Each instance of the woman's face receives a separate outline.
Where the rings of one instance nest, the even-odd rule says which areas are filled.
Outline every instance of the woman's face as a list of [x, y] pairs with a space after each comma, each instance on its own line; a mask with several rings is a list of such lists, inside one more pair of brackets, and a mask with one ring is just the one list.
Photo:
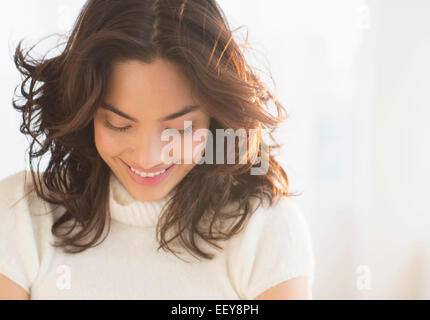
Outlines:
[[[97, 110], [94, 117], [94, 128], [96, 148], [102, 158], [134, 198], [143, 201], [156, 201], [168, 194], [187, 174], [196, 164], [203, 151], [202, 147], [204, 140], [185, 142], [186, 138], [192, 135], [191, 127], [189, 122], [184, 125], [184, 121], [192, 121], [192, 130], [209, 128], [210, 118], [192, 97], [191, 92], [191, 86], [188, 80], [173, 63], [162, 59], [158, 59], [149, 65], [137, 60], [115, 63], [109, 81], [107, 91], [102, 103]], [[165, 129], [179, 129], [174, 138], [162, 139], [162, 134]], [[198, 157], [188, 157], [197, 150]], [[139, 172], [134, 173], [131, 167]], [[168, 169], [164, 173], [160, 174], [164, 169]]]

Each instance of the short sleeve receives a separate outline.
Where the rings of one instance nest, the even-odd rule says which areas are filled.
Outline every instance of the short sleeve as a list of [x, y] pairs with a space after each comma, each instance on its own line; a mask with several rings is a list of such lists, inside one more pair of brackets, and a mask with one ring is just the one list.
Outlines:
[[[25, 196], [26, 189], [24, 181], [26, 171], [22, 171], [5, 178], [0, 181], [0, 274], [4, 275], [19, 285], [29, 293], [33, 282], [37, 275], [39, 264], [37, 246], [30, 211], [30, 204]], [[27, 182], [29, 178], [27, 175]]]
[[230, 249], [228, 265], [230, 269], [231, 280], [240, 298], [247, 300], [253, 299], [268, 289], [284, 281], [300, 276], [309, 276], [313, 285], [314, 275], [314, 256], [312, 240], [308, 224], [303, 214], [294, 200], [284, 197], [270, 207], [265, 203], [261, 204], [249, 219], [242, 232], [234, 241]]

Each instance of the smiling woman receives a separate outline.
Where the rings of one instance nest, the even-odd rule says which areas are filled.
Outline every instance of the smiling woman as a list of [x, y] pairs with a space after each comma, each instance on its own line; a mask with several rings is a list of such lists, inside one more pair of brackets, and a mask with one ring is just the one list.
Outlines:
[[[278, 146], [271, 134], [285, 117], [285, 109], [262, 83], [248, 64], [228, 25], [223, 12], [214, 0], [126, 0], [118, 1], [88, 0], [81, 12], [63, 52], [58, 56], [41, 61], [29, 60], [19, 44], [15, 53], [15, 65], [26, 78], [20, 87], [26, 101], [13, 105], [23, 116], [20, 131], [31, 137], [29, 155], [30, 170], [14, 174], [0, 182], [0, 271], [6, 278], [0, 278], [0, 296], [11, 296], [10, 292], [17, 292], [32, 299], [268, 299], [309, 298], [314, 266], [312, 244], [307, 224], [293, 200], [289, 188], [287, 175], [271, 153]], [[227, 129], [257, 133], [234, 141], [234, 150], [224, 150], [224, 137], [220, 138], [215, 132]], [[200, 163], [199, 159], [212, 151], [216, 145], [217, 159], [236, 159], [234, 163]], [[268, 159], [268, 170], [263, 174], [252, 174], [263, 157]], [[49, 152], [49, 161], [45, 171], [38, 170], [41, 157]], [[178, 133], [172, 141], [163, 141], [162, 136], [167, 129]], [[209, 133], [188, 144], [187, 136], [198, 136], [199, 129]], [[269, 114], [270, 103], [276, 106], [277, 115]], [[263, 140], [264, 129], [273, 143]], [[164, 150], [168, 150], [170, 162], [166, 162]], [[187, 161], [191, 153], [194, 161]], [[39, 160], [35, 171], [34, 160]]]
[[[176, 129], [182, 134], [188, 128], [183, 128], [185, 121], [192, 121], [194, 129], [209, 129], [210, 118], [208, 113], [203, 110], [192, 95], [190, 83], [177, 66], [165, 59], [158, 59], [150, 64], [145, 64], [139, 61], [133, 60], [114, 64], [106, 95], [103, 102], [97, 110], [94, 117], [94, 130], [95, 144], [98, 152], [104, 161], [134, 197], [142, 201], [156, 201], [167, 195], [194, 167], [195, 163], [186, 164], [183, 158], [174, 159], [174, 163], [164, 163], [162, 150], [170, 142], [163, 142], [160, 138], [164, 129]], [[172, 149], [181, 149], [173, 153], [183, 155], [187, 152], [183, 148], [185, 144], [182, 138]], [[147, 177], [147, 174], [160, 173], [155, 177]], [[192, 149], [200, 142], [194, 142]], [[124, 163], [132, 169], [125, 168]]]

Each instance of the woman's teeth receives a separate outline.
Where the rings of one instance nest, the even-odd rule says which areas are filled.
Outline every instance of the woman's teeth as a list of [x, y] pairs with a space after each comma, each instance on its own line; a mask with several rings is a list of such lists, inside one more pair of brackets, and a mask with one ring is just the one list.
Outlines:
[[164, 170], [152, 173], [146, 173], [138, 171], [130, 167], [131, 171], [132, 171], [142, 177], [152, 177], [157, 176], [165, 172], [168, 169], [164, 169]]

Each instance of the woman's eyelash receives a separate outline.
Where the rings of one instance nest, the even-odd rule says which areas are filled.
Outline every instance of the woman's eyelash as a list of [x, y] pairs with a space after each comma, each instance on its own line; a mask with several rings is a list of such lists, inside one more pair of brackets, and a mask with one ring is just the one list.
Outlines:
[[131, 126], [123, 127], [116, 127], [111, 124], [107, 121], [105, 121], [105, 125], [109, 128], [113, 130], [123, 132], [129, 129], [130, 127]]
[[189, 132], [191, 130], [192, 126], [189, 126], [188, 128], [181, 130], [177, 130], [182, 134], [186, 133], [184, 132]]
[[122, 132], [123, 132], [129, 129], [131, 127], [123, 127], [121, 128], [113, 127], [115, 131], [116, 130]]
[[[124, 127], [116, 127], [111, 124], [107, 121], [105, 121], [105, 125], [109, 128], [115, 131], [123, 132], [131, 128], [130, 126]], [[190, 126], [187, 128], [182, 130], [178, 130], [179, 133], [184, 134], [185, 132], [189, 132], [192, 128], [192, 126]]]

